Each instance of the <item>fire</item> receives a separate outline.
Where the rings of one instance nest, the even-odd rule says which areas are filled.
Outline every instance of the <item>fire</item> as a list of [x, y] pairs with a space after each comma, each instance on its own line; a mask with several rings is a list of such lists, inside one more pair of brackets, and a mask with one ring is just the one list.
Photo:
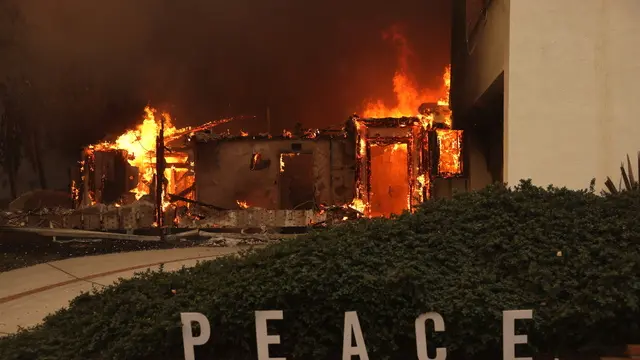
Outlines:
[[[113, 150], [124, 151], [127, 160], [130, 165], [138, 169], [138, 181], [135, 188], [131, 190], [137, 200], [148, 194], [152, 194], [156, 168], [156, 155], [157, 139], [164, 122], [164, 135], [165, 145], [181, 136], [197, 130], [190, 128], [177, 129], [172, 123], [171, 116], [167, 113], [161, 113], [147, 105], [144, 110], [144, 116], [141, 123], [134, 129], [127, 131], [112, 142], [104, 142], [90, 146], [86, 150], [87, 158], [91, 160], [96, 151], [109, 151]], [[189, 161], [188, 154], [181, 152], [173, 152], [166, 150], [165, 155], [166, 166], [164, 172], [163, 209], [169, 205], [167, 194], [177, 194], [191, 185], [193, 178], [188, 176], [189, 168], [193, 168], [193, 163]], [[209, 128], [222, 123], [230, 121], [230, 119], [224, 119], [219, 121], [205, 124], [197, 129]]]
[[[126, 150], [129, 164], [138, 168], [140, 179], [136, 188], [132, 190], [135, 194], [137, 199], [151, 192], [150, 186], [153, 180], [155, 159], [156, 141], [160, 128], [160, 119], [156, 117], [157, 111], [147, 105], [144, 110], [145, 114], [142, 123], [132, 130], [127, 131], [113, 142], [105, 142], [95, 145], [89, 148], [96, 151], [117, 150]], [[171, 123], [171, 117], [166, 112], [159, 115], [165, 118], [165, 135], [169, 137], [178, 131]]]
[[285, 168], [285, 158], [288, 157], [292, 157], [298, 155], [295, 153], [281, 153], [280, 156], [280, 171], [281, 173], [284, 172]]
[[446, 176], [457, 175], [462, 172], [461, 147], [462, 149], [462, 132], [458, 130], [438, 130], [436, 131], [439, 150], [439, 155], [438, 170], [439, 174]]
[[247, 202], [245, 201], [236, 200], [237, 203], [240, 208], [245, 209], [249, 208], [249, 206]]
[[261, 157], [260, 153], [256, 153], [258, 152], [252, 154], [251, 165], [250, 169], [253, 170], [255, 170], [257, 166], [261, 159]]
[[426, 89], [421, 91], [411, 76], [407, 74], [406, 70], [398, 70], [393, 78], [393, 87], [397, 103], [395, 107], [389, 107], [381, 100], [372, 101], [367, 103], [363, 112], [364, 118], [378, 118], [393, 117], [416, 116], [418, 113], [418, 108], [425, 103], [436, 103], [442, 106], [449, 106], [450, 70], [450, 66], [446, 66], [443, 78], [443, 86], [441, 90], [437, 91]]
[[361, 213], [365, 213], [366, 207], [367, 209], [367, 204], [361, 199], [355, 198], [349, 206], [351, 208]]
[[418, 185], [419, 188], [421, 188], [425, 187], [427, 183], [427, 179], [425, 175], [426, 174], [421, 174], [416, 178]]
[[398, 152], [396, 151], [402, 150], [406, 152], [406, 144], [404, 147], [403, 144], [397, 143], [395, 144], [394, 144], [391, 150], [392, 154]]
[[[393, 88], [396, 98], [396, 105], [391, 107], [386, 105], [382, 100], [369, 101], [365, 106], [362, 113], [365, 118], [407, 117], [418, 116], [422, 118], [427, 123], [432, 123], [434, 119], [429, 119], [429, 116], [419, 116], [418, 110], [422, 104], [429, 103], [433, 103], [448, 109], [449, 103], [451, 72], [450, 66], [446, 67], [442, 76], [443, 84], [441, 88], [436, 90], [432, 89], [420, 89], [409, 69], [409, 58], [412, 54], [407, 40], [400, 32], [397, 28], [392, 28], [391, 34], [385, 34], [385, 38], [390, 38], [398, 45], [400, 65], [393, 78]], [[451, 118], [449, 113], [443, 121], [449, 127], [451, 127]]]

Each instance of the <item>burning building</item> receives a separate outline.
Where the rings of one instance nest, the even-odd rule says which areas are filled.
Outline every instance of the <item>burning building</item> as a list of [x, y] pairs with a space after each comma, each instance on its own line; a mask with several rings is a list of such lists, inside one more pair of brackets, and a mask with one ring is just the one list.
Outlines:
[[195, 193], [198, 201], [213, 204], [227, 209], [255, 207], [272, 210], [306, 210], [317, 209], [321, 206], [349, 203], [353, 199], [354, 163], [354, 151], [343, 129], [308, 130], [301, 134], [293, 134], [286, 132], [279, 136], [271, 136], [266, 134], [254, 136], [243, 135], [231, 137], [225, 137], [209, 132], [196, 133], [192, 139], [195, 158]]
[[[213, 127], [230, 119], [205, 124], [195, 129], [191, 128], [178, 129], [173, 126], [169, 115], [147, 107], [143, 121], [136, 129], [128, 131], [112, 142], [107, 141], [86, 147], [83, 152], [79, 171], [75, 177], [72, 192], [76, 206], [87, 206], [98, 203], [106, 203], [127, 204], [145, 197], [155, 197], [156, 175], [160, 164], [164, 174], [163, 197], [170, 192], [192, 200], [194, 176], [191, 148], [184, 142], [192, 132]], [[161, 149], [157, 148], [159, 143], [165, 144]], [[158, 164], [158, 159], [165, 159], [162, 163]]]
[[434, 123], [434, 117], [426, 116], [414, 117], [361, 119], [355, 116], [349, 121], [355, 132], [355, 143], [357, 156], [356, 177], [356, 196], [354, 202], [361, 212], [368, 216], [387, 216], [410, 210], [431, 197], [435, 189], [435, 179], [444, 179], [463, 176], [462, 141], [462, 131], [449, 129], [445, 122]]
[[63, 220], [64, 225], [88, 229], [126, 229], [150, 227], [211, 228], [305, 227], [357, 216], [376, 217], [411, 211], [426, 199], [448, 196], [457, 183], [465, 183], [462, 130], [452, 130], [452, 115], [448, 105], [449, 73], [449, 68], [444, 74], [443, 89], [439, 97], [405, 90], [411, 88], [408, 77], [400, 71], [394, 79], [394, 88], [404, 90], [398, 93], [398, 107], [388, 109], [380, 102], [370, 103], [362, 117], [354, 115], [345, 123], [334, 128], [285, 131], [280, 135], [215, 132], [215, 126], [231, 120], [225, 119], [195, 128], [176, 129], [171, 122], [171, 117], [147, 107], [142, 124], [112, 141], [89, 146], [83, 152], [79, 170], [72, 186], [74, 204], [80, 214], [74, 221]]

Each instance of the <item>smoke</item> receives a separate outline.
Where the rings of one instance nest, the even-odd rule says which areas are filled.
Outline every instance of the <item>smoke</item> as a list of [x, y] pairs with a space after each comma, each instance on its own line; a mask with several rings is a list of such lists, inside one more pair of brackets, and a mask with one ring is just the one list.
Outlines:
[[[450, 21], [450, 0], [364, 0], [310, 2], [297, 0], [239, 0], [229, 1], [207, 0], [14, 0], [25, 22], [19, 29], [22, 48], [19, 53], [19, 70], [37, 89], [37, 101], [47, 122], [65, 130], [53, 133], [65, 138], [64, 144], [91, 143], [110, 133], [117, 133], [135, 124], [147, 102], [172, 112], [178, 125], [189, 125], [233, 115], [256, 115], [256, 120], [229, 125], [249, 131], [266, 131], [265, 110], [270, 109], [272, 132], [293, 127], [297, 121], [309, 127], [321, 127], [341, 123], [352, 113], [360, 111], [365, 100], [374, 98], [394, 102], [392, 77], [399, 66], [410, 68], [421, 86], [439, 88], [444, 66], [449, 63]], [[411, 64], [398, 64], [397, 44], [384, 40], [384, 30], [395, 24], [400, 24], [412, 50]]]

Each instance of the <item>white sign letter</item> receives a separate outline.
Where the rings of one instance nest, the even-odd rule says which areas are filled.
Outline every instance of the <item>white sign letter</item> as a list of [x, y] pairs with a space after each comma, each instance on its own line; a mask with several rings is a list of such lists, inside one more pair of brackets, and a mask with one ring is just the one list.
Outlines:
[[256, 337], [257, 343], [258, 360], [286, 360], [286, 358], [271, 358], [269, 355], [269, 344], [280, 344], [280, 335], [268, 335], [267, 328], [267, 320], [283, 320], [283, 310], [274, 310], [272, 311], [256, 311], [255, 314]]
[[426, 333], [426, 321], [431, 319], [434, 323], [434, 328], [435, 332], [441, 332], [445, 331], [445, 324], [441, 315], [435, 312], [431, 312], [420, 315], [415, 321], [415, 329], [418, 360], [445, 360], [447, 355], [446, 348], [436, 348], [436, 357], [433, 359], [428, 356]]
[[[209, 339], [211, 333], [210, 324], [206, 316], [200, 313], [181, 313], [182, 330], [184, 351], [185, 360], [195, 360], [194, 346], [205, 344]], [[192, 322], [198, 323], [200, 328], [200, 335], [197, 337], [193, 337], [192, 326]]]
[[[362, 331], [358, 319], [357, 312], [353, 311], [349, 312], [345, 312], [344, 325], [343, 348], [343, 353], [342, 360], [352, 360], [352, 356], [358, 356], [360, 360], [369, 360], [368, 354], [366, 348]], [[352, 334], [355, 334], [356, 345], [352, 347]]]
[[503, 311], [503, 360], [531, 360], [534, 358], [515, 358], [515, 344], [527, 344], [527, 335], [515, 335], [515, 319], [533, 319], [533, 310], [512, 310], [510, 311]]

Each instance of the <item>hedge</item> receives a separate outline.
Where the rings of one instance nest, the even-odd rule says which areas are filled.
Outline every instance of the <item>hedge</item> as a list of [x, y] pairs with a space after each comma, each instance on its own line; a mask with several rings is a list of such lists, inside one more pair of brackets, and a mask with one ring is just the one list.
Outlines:
[[359, 220], [233, 257], [207, 262], [174, 273], [147, 272], [96, 293], [78, 296], [68, 308], [48, 317], [43, 325], [0, 339], [0, 358], [5, 360], [26, 359], [183, 359], [180, 311], [204, 312], [212, 326], [212, 337], [206, 345], [196, 347], [196, 359], [247, 360], [256, 358], [254, 310], [284, 310], [284, 320], [272, 322], [283, 344], [272, 348], [272, 356], [285, 356], [289, 359], [341, 359], [344, 311], [357, 311], [371, 359], [416, 359], [414, 321], [421, 312], [436, 311], [444, 317], [447, 330], [429, 341], [436, 345], [448, 347], [449, 359], [501, 358], [502, 310], [534, 309], [534, 320], [525, 323], [532, 351], [560, 355], [582, 351], [596, 351], [639, 341], [640, 266], [639, 245], [640, 194], [634, 191], [602, 197], [589, 192], [554, 188], [543, 189], [524, 182], [512, 189], [494, 185], [481, 191], [456, 195], [452, 200], [427, 201], [418, 211], [391, 219]]

